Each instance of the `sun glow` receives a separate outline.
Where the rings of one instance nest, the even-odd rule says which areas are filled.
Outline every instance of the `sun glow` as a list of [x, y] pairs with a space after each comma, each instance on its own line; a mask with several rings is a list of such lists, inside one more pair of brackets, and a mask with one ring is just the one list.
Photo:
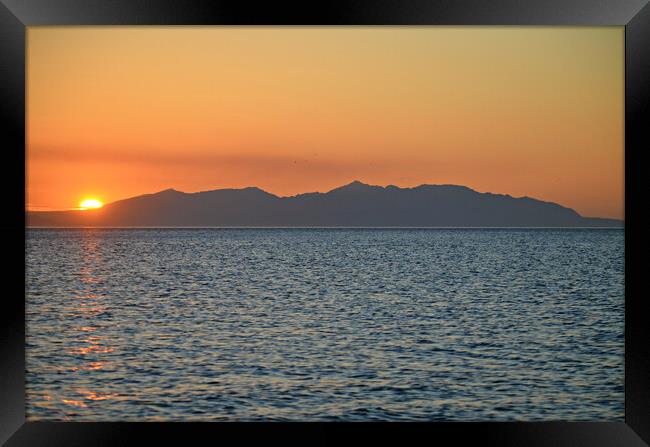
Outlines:
[[102, 207], [103, 203], [100, 201], [96, 199], [86, 199], [81, 201], [79, 205], [80, 209], [84, 210], [89, 209], [97, 209]]

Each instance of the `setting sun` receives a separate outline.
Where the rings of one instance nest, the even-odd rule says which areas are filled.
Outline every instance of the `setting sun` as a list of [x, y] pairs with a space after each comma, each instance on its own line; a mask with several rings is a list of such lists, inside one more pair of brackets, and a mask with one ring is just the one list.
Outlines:
[[81, 209], [95, 209], [100, 208], [104, 205], [101, 201], [94, 199], [86, 199], [82, 201], [81, 201], [79, 205]]

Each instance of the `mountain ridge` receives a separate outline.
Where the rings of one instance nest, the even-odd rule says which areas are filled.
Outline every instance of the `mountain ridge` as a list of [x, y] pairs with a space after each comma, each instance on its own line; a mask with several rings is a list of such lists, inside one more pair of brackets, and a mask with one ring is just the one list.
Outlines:
[[28, 227], [154, 227], [159, 226], [234, 227], [497, 227], [624, 227], [623, 221], [615, 219], [584, 217], [572, 209], [553, 202], [544, 201], [530, 197], [513, 197], [507, 194], [482, 193], [461, 185], [435, 185], [427, 184], [403, 188], [392, 185], [383, 186], [371, 185], [356, 180], [326, 192], [310, 192], [289, 196], [279, 196], [255, 187], [218, 189], [188, 193], [169, 188], [155, 193], [140, 195], [112, 202], [97, 210], [41, 211], [27, 211]]

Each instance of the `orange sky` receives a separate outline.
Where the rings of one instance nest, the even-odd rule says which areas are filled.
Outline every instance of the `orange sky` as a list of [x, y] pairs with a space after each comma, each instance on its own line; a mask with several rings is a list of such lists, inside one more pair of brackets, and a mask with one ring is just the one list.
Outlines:
[[74, 208], [85, 197], [95, 197], [107, 202], [169, 188], [188, 192], [229, 187], [256, 186], [279, 195], [326, 190], [357, 179], [370, 184], [408, 186], [445, 183], [462, 184], [480, 191], [533, 197], [560, 203], [588, 216], [623, 218], [624, 188], [624, 27], [165, 27], [32, 27], [28, 28], [27, 208], [41, 210]]

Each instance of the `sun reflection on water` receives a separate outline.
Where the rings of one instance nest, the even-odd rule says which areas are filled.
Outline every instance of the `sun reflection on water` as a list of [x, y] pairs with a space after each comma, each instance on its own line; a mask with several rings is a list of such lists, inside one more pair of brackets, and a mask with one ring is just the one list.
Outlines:
[[62, 399], [62, 402], [65, 404], [81, 408], [87, 408], [87, 405], [82, 401], [78, 400], [66, 399]]
[[[76, 333], [73, 346], [68, 346], [65, 352], [75, 357], [69, 360], [74, 363], [67, 369], [67, 374], [87, 374], [104, 370], [109, 361], [107, 355], [113, 353], [115, 349], [110, 343], [110, 338], [104, 335], [107, 325], [106, 318], [110, 309], [105, 288], [105, 277], [101, 242], [90, 229], [84, 237], [79, 254], [83, 262], [76, 276], [78, 290], [82, 293], [75, 296], [76, 301], [70, 312], [71, 317], [84, 319], [86, 324], [74, 326], [71, 330]], [[62, 397], [59, 401], [69, 407], [74, 407], [78, 409], [87, 409], [94, 402], [101, 402], [117, 397], [117, 393], [111, 392], [93, 391], [86, 388], [76, 390], [76, 395]], [[64, 420], [71, 415], [65, 410]]]
[[86, 400], [95, 401], [102, 401], [110, 399], [118, 396], [118, 393], [107, 393], [95, 392], [88, 390], [79, 390], [79, 393], [83, 395]]

